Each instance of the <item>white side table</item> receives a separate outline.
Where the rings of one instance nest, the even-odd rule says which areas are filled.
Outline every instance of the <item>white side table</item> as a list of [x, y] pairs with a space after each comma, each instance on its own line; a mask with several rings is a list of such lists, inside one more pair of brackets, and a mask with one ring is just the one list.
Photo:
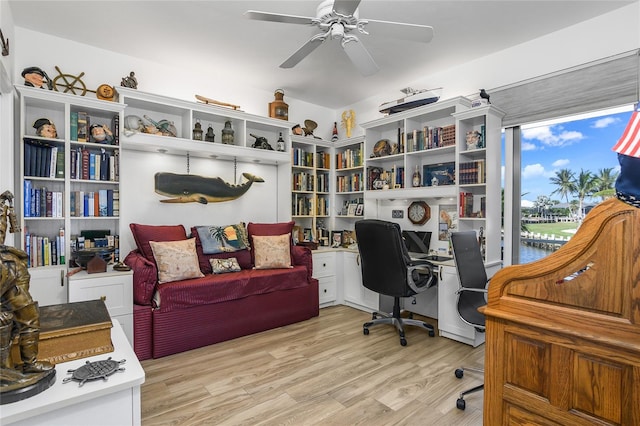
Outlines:
[[69, 286], [68, 295], [69, 302], [74, 302], [101, 299], [103, 299], [111, 317], [119, 321], [130, 343], [133, 344], [133, 271], [122, 272], [113, 270], [110, 264], [106, 272], [89, 274], [84, 270], [69, 277], [68, 288]]
[[[114, 348], [113, 352], [67, 362], [56, 365], [56, 380], [53, 386], [39, 394], [24, 400], [13, 403], [2, 405], [0, 411], [0, 424], [5, 425], [28, 426], [63, 425], [67, 426], [106, 425], [141, 425], [141, 409], [140, 386], [145, 380], [145, 373], [117, 320], [113, 320], [113, 327], [111, 331], [111, 337]], [[115, 372], [105, 380], [100, 379], [86, 382], [81, 388], [75, 380], [64, 384], [62, 380], [70, 376], [67, 371], [81, 367], [88, 361], [104, 360], [110, 357], [116, 361], [127, 360], [121, 367], [126, 369], [122, 372]]]

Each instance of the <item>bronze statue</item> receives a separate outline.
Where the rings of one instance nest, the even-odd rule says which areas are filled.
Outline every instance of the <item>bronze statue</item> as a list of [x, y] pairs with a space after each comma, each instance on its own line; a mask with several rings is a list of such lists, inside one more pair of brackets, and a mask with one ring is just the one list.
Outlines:
[[[37, 302], [33, 301], [29, 292], [30, 275], [27, 266], [27, 254], [23, 251], [4, 244], [8, 222], [10, 226], [9, 232], [14, 233], [19, 231], [13, 205], [13, 194], [8, 190], [0, 195], [0, 287], [1, 291], [0, 330], [0, 399], [2, 404], [13, 402], [27, 398], [43, 391], [52, 385], [55, 380], [55, 370], [50, 362], [37, 360], [40, 326]], [[20, 363], [14, 362], [11, 355], [12, 343], [17, 335], [20, 355]]]

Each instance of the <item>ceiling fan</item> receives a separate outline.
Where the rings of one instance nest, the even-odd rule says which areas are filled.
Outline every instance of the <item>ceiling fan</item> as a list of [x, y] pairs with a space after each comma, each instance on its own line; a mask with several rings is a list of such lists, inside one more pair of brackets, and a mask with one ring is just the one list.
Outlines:
[[340, 39], [342, 47], [347, 55], [362, 75], [367, 76], [374, 74], [380, 69], [366, 48], [354, 33], [369, 35], [369, 30], [375, 35], [428, 43], [433, 37], [433, 30], [431, 26], [366, 19], [359, 19], [358, 8], [361, 0], [325, 0], [318, 6], [315, 18], [250, 10], [244, 13], [250, 19], [275, 22], [318, 26], [322, 32], [315, 35], [279, 66], [283, 68], [292, 68], [319, 46], [327, 39]]

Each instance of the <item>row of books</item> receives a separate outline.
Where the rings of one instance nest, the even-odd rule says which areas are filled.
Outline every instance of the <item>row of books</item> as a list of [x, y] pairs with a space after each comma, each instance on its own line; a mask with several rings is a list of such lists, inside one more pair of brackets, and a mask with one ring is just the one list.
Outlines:
[[316, 153], [316, 167], [319, 168], [328, 169], [330, 168], [330, 164], [331, 158], [329, 153], [322, 151], [320, 151]]
[[362, 154], [364, 150], [362, 145], [362, 143], [358, 149], [347, 149], [343, 151], [336, 154], [336, 169], [352, 168], [357, 167], [361, 167], [363, 164], [363, 156]]
[[91, 133], [91, 125], [98, 123], [93, 123], [90, 115], [86, 112], [71, 112], [70, 121], [70, 138], [72, 141], [98, 143], [113, 145], [119, 145], [119, 114], [115, 114], [112, 119], [110, 127], [108, 126], [112, 134], [103, 140], [96, 140], [94, 136]]
[[458, 172], [459, 174], [458, 178], [461, 185], [470, 184], [477, 184], [486, 183], [486, 175], [485, 160], [483, 159], [473, 161], [460, 163]]
[[459, 197], [459, 213], [460, 217], [465, 218], [473, 218], [475, 217], [482, 218], [486, 216], [486, 197], [483, 195], [475, 195], [470, 192], [460, 192]]
[[313, 196], [307, 196], [294, 193], [292, 197], [292, 216], [309, 216], [313, 211]]
[[64, 217], [64, 213], [63, 192], [59, 191], [49, 191], [46, 187], [38, 188], [34, 188], [32, 180], [25, 180], [23, 190], [23, 203], [24, 217], [47, 217], [60, 218]]
[[314, 213], [318, 216], [328, 216], [329, 212], [329, 202], [327, 198], [325, 197], [319, 196], [321, 197], [317, 197], [316, 209], [316, 213]]
[[25, 227], [24, 240], [25, 251], [28, 256], [27, 263], [29, 267], [35, 267], [57, 265], [64, 265], [66, 261], [65, 258], [65, 244], [64, 229], [60, 227], [59, 234], [54, 237], [32, 235]]
[[316, 178], [316, 191], [319, 192], [329, 192], [329, 177], [328, 173], [319, 173]]
[[70, 213], [71, 217], [115, 217], [119, 216], [119, 190], [115, 189], [103, 189], [96, 191], [70, 191]]
[[24, 175], [28, 176], [48, 178], [65, 178], [64, 169], [64, 148], [47, 143], [43, 141], [26, 138], [24, 140]]
[[293, 191], [305, 191], [314, 192], [314, 184], [313, 180], [314, 176], [312, 173], [300, 172], [294, 172], [292, 176]]
[[112, 152], [104, 149], [96, 150], [91, 150], [79, 147], [71, 149], [71, 159], [70, 166], [71, 170], [70, 179], [96, 180], [109, 181], [119, 181], [119, 149]]
[[293, 165], [296, 166], [309, 167], [313, 167], [314, 163], [314, 154], [311, 152], [307, 152], [300, 148], [292, 148], [292, 157]]
[[363, 191], [364, 189], [363, 172], [356, 172], [346, 175], [342, 175], [336, 176], [336, 192], [348, 192]]
[[406, 144], [407, 152], [412, 152], [455, 145], [455, 137], [456, 125], [449, 125], [451, 126], [437, 127], [430, 127], [426, 126], [421, 129], [416, 129], [406, 133]]

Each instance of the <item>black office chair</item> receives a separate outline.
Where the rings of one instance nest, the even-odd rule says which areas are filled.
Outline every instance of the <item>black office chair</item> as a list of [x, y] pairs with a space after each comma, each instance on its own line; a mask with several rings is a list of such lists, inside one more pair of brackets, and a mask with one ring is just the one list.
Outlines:
[[368, 289], [394, 298], [393, 313], [373, 312], [372, 320], [363, 324], [363, 331], [364, 335], [369, 335], [369, 327], [379, 324], [393, 324], [399, 333], [401, 346], [406, 346], [407, 342], [405, 338], [404, 325], [418, 326], [427, 329], [431, 337], [435, 336], [434, 327], [428, 323], [410, 318], [402, 318], [400, 310], [400, 298], [413, 296], [437, 284], [437, 276], [434, 265], [424, 260], [411, 260], [401, 236], [400, 226], [396, 223], [378, 220], [361, 220], [355, 223], [355, 229], [361, 261], [363, 285]]
[[[457, 307], [460, 318], [480, 332], [485, 332], [485, 316], [477, 310], [486, 304], [486, 297], [488, 280], [483, 258], [475, 231], [467, 231], [463, 232], [452, 232], [451, 241], [460, 286], [457, 292], [458, 296]], [[457, 409], [464, 410], [466, 406], [464, 396], [479, 391], [484, 388], [484, 384], [482, 384], [462, 392], [456, 403]], [[484, 374], [484, 369], [465, 367], [456, 369], [455, 374], [457, 378], [462, 378], [466, 370]]]

